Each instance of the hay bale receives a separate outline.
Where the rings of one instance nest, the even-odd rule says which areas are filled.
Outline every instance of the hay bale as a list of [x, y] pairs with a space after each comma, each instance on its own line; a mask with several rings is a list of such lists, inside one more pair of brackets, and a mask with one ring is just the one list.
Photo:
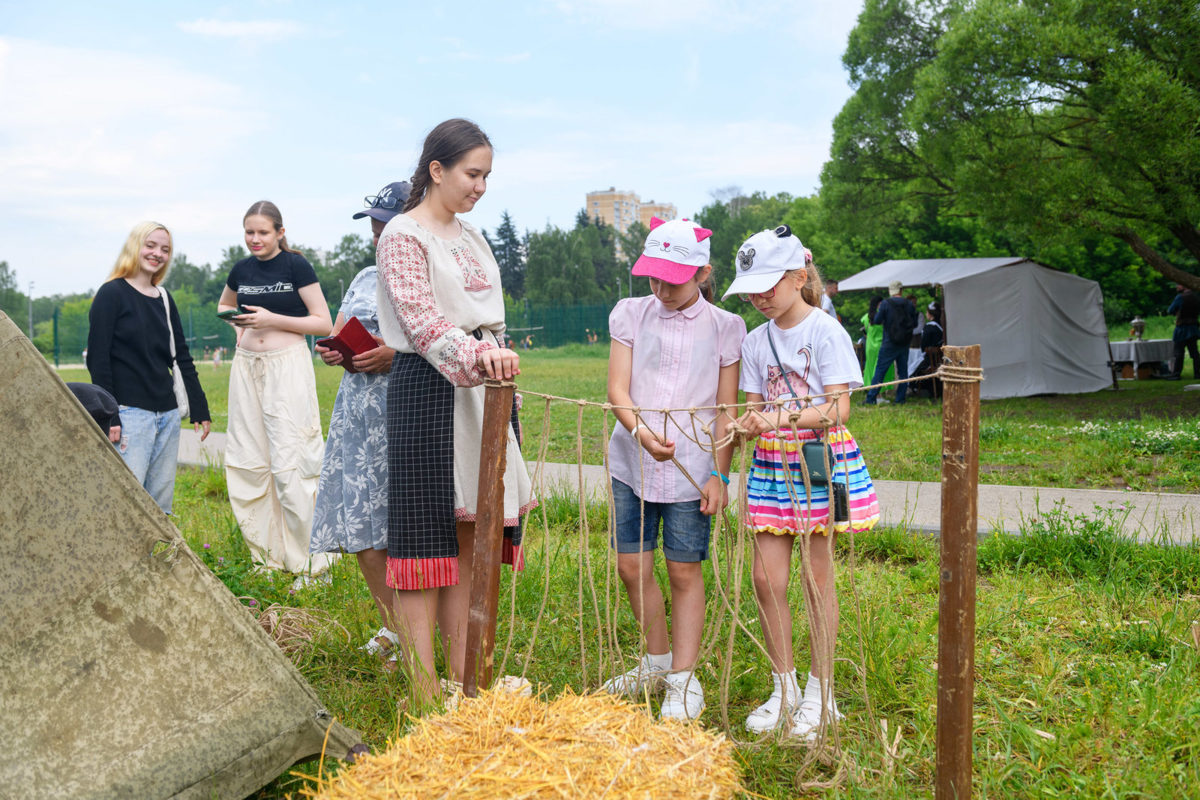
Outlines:
[[552, 703], [503, 691], [482, 692], [477, 699], [463, 698], [455, 711], [418, 720], [410, 733], [378, 753], [364, 756], [332, 778], [320, 778], [301, 795], [326, 800], [373, 798], [540, 798], [544, 797], [635, 798], [731, 798], [741, 789], [730, 742], [722, 735], [695, 725], [652, 719], [645, 708], [606, 694], [574, 695], [569, 689]]

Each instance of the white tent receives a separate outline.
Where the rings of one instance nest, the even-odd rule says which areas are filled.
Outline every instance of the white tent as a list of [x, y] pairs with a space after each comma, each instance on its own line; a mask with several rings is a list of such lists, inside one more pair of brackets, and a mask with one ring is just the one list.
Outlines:
[[839, 282], [839, 291], [879, 289], [885, 291], [890, 283], [899, 279], [906, 287], [942, 286], [947, 345], [980, 344], [985, 379], [980, 388], [983, 399], [1054, 393], [1085, 393], [1111, 386], [1112, 376], [1100, 285], [1094, 281], [1046, 267], [1026, 258], [989, 258], [888, 260]]

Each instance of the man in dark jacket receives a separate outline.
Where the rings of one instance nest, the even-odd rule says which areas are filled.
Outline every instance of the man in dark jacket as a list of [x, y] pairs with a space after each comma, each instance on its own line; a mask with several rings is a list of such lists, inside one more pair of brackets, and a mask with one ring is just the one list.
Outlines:
[[[871, 386], [882, 382], [891, 363], [896, 363], [896, 380], [905, 380], [908, 376], [908, 357], [913, 331], [917, 324], [917, 313], [914, 305], [900, 294], [903, 287], [900, 281], [893, 281], [889, 286], [889, 297], [880, 304], [873, 323], [883, 326], [884, 333], [874, 375], [870, 381]], [[895, 404], [904, 404], [907, 393], [907, 383], [900, 383], [897, 388]], [[868, 405], [876, 405], [879, 388], [870, 388], [864, 403]]]
[[1193, 367], [1193, 379], [1200, 379], [1200, 356], [1198, 352], [1197, 341], [1200, 336], [1200, 297], [1182, 285], [1177, 285], [1177, 294], [1168, 309], [1168, 314], [1175, 314], [1176, 318], [1173, 336], [1174, 354], [1171, 373], [1168, 377], [1173, 380], [1181, 379], [1185, 351], [1191, 356]]

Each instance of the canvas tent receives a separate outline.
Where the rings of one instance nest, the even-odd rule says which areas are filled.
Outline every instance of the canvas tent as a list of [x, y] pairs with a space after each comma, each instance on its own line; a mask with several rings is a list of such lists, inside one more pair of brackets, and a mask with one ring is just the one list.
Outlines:
[[1097, 282], [1043, 266], [1026, 258], [992, 258], [888, 260], [839, 282], [839, 291], [886, 290], [890, 283], [899, 279], [906, 287], [939, 286], [943, 289], [944, 315], [947, 345], [979, 344], [985, 378], [981, 386], [981, 398], [998, 398], [1053, 393], [1081, 393], [1099, 390], [1112, 384], [1107, 329], [1103, 313], [1101, 288]]
[[240, 798], [267, 784], [299, 759], [321, 752], [328, 731], [327, 754], [342, 758], [360, 741], [357, 734], [333, 721], [310, 686], [243, 607], [190, 550], [178, 532], [134, 478], [96, 424], [15, 324], [0, 312], [0, 470], [5, 491], [0, 513], [0, 729], [5, 731], [6, 751], [0, 770], [0, 797], [109, 798]]

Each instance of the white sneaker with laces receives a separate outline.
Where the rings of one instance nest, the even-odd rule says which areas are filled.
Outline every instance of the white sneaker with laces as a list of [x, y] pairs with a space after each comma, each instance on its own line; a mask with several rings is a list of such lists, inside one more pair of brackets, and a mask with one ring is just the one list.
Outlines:
[[[789, 735], [810, 741], [816, 738], [822, 722], [822, 711], [820, 698], [814, 698], [806, 696], [792, 714]], [[828, 717], [831, 723], [844, 719], [844, 715], [839, 712], [834, 701]]]
[[664, 678], [665, 696], [660, 709], [660, 716], [665, 719], [674, 719], [685, 721], [697, 719], [705, 707], [704, 693], [698, 678], [691, 671], [668, 673]]
[[[748, 715], [745, 725], [751, 733], [763, 733], [774, 729], [788, 719], [788, 713], [800, 700], [800, 692], [794, 673], [783, 675], [772, 673], [774, 684], [774, 691], [765, 702]], [[787, 695], [786, 705], [784, 697], [785, 690]]]
[[652, 691], [657, 691], [664, 677], [669, 671], [669, 659], [667, 667], [658, 667], [651, 659], [650, 654], [645, 654], [634, 668], [622, 674], [615, 676], [604, 683], [603, 690], [611, 694], [637, 695], [645, 689]]

